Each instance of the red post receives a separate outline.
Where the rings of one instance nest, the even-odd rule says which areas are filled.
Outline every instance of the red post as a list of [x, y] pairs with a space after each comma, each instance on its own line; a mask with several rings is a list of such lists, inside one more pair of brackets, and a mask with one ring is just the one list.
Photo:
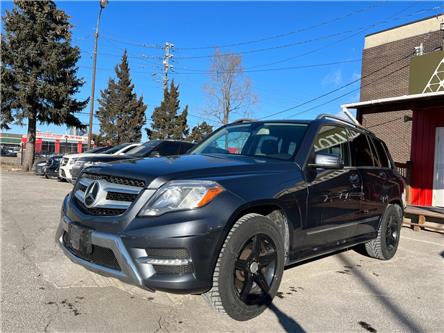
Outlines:
[[56, 139], [55, 144], [55, 153], [58, 154], [60, 153], [60, 140], [58, 139]]

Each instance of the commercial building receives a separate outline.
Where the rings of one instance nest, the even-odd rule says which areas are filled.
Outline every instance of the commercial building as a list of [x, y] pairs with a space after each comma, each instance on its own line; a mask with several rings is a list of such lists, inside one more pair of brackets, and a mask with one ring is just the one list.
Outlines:
[[409, 186], [408, 199], [410, 204], [421, 206], [435, 206], [444, 207], [444, 33], [444, 13], [425, 19], [368, 35], [365, 39], [362, 62], [362, 73], [360, 102], [343, 105], [343, 109], [355, 109], [358, 121], [365, 127], [371, 130], [386, 142], [399, 168], [406, 177]]
[[[83, 152], [87, 147], [88, 137], [85, 135], [81, 136], [77, 135], [60, 134], [56, 134], [48, 132], [37, 132], [35, 147], [35, 152], [38, 154], [54, 154], [77, 153]], [[8, 147], [19, 147], [26, 150], [27, 137], [25, 134], [0, 133], [0, 145]]]

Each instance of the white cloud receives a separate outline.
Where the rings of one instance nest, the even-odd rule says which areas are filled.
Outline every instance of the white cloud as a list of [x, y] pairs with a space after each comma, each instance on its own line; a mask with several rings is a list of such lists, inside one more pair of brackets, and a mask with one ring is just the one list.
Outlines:
[[361, 78], [361, 74], [356, 72], [353, 72], [352, 77], [352, 79], [353, 81]]
[[343, 83], [342, 78], [342, 71], [339, 69], [326, 75], [322, 80], [322, 85], [326, 86], [327, 85], [331, 85], [338, 86]]

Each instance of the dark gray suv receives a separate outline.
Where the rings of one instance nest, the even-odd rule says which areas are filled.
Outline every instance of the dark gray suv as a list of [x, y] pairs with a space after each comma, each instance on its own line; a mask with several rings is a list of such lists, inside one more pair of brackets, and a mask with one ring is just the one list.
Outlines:
[[402, 220], [404, 182], [396, 170], [385, 144], [364, 128], [330, 116], [324, 116], [312, 121], [241, 121], [221, 127], [186, 155], [113, 162], [105, 166], [92, 166], [83, 170], [72, 191], [64, 200], [57, 240], [64, 252], [72, 261], [98, 273], [118, 278], [151, 291], [160, 290], [175, 293], [203, 294], [215, 308], [237, 320], [248, 320], [260, 314], [270, 303], [278, 291], [284, 267], [299, 261], [362, 244], [371, 257], [386, 260], [391, 258], [397, 250]]

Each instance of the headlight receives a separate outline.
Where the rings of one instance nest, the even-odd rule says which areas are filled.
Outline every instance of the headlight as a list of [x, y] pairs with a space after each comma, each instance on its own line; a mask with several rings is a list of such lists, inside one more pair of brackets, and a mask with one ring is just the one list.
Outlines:
[[98, 161], [94, 162], [92, 161], [88, 162], [88, 161], [84, 163], [84, 167], [87, 167], [103, 163], [104, 162], [96, 162]]
[[72, 164], [77, 163], [75, 162], [79, 159], [77, 158], [72, 158], [69, 163]]
[[180, 210], [187, 210], [202, 207], [209, 203], [225, 189], [215, 181], [182, 180], [180, 181], [171, 181], [160, 188], [141, 210], [139, 215], [150, 216], [158, 216], [168, 212]]
[[76, 162], [75, 165], [76, 166], [81, 168], [85, 168], [91, 166], [99, 164], [103, 163], [102, 162], [94, 161], [82, 161], [80, 160]]

